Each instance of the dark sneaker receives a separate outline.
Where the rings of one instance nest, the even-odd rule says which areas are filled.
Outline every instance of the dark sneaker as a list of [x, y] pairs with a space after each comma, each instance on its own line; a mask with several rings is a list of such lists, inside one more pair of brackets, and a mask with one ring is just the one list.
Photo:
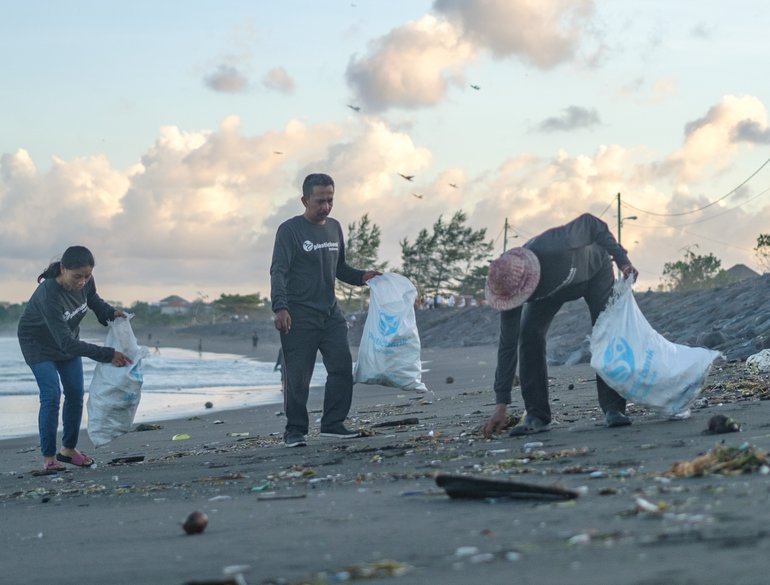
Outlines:
[[340, 438], [345, 439], [356, 438], [361, 436], [358, 431], [353, 431], [348, 429], [343, 425], [341, 424], [336, 426], [327, 428], [326, 429], [322, 428], [320, 434], [321, 436], [328, 437]]
[[289, 431], [284, 434], [284, 440], [285, 446], [290, 447], [295, 447], [306, 446], [307, 444], [305, 437], [303, 434], [297, 431]]
[[610, 410], [605, 413], [606, 426], [611, 428], [616, 427], [628, 426], [632, 424], [631, 419], [627, 416], [619, 411], [615, 410]]
[[546, 432], [550, 430], [548, 423], [536, 417], [527, 415], [522, 422], [521, 422], [510, 430], [509, 436], [514, 437]]

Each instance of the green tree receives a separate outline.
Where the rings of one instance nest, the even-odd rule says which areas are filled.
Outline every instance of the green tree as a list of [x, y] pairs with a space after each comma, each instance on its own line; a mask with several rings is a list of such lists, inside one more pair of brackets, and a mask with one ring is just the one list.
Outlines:
[[250, 294], [251, 295], [229, 294], [222, 293], [219, 298], [211, 303], [217, 311], [225, 315], [237, 315], [252, 314], [256, 312], [265, 305], [266, 300], [261, 297], [260, 293]]
[[491, 253], [493, 244], [486, 241], [486, 229], [474, 230], [466, 225], [467, 215], [461, 210], [456, 212], [447, 223], [441, 215], [434, 224], [432, 234], [426, 229], [421, 229], [413, 245], [405, 238], [400, 242], [402, 253], [402, 263], [401, 272], [414, 282], [420, 294], [448, 291], [462, 292], [465, 285], [469, 283], [468, 279], [481, 264], [486, 263]]
[[[366, 270], [373, 270], [384, 271], [388, 262], [377, 263], [381, 238], [381, 230], [379, 226], [371, 222], [367, 212], [358, 221], [348, 224], [348, 232], [345, 242], [345, 253], [346, 261], [350, 266]], [[347, 284], [337, 280], [337, 294], [349, 309], [355, 301], [360, 299], [362, 303], [369, 293], [368, 287], [363, 287]]]
[[760, 234], [757, 238], [757, 245], [754, 249], [760, 266], [764, 274], [765, 273], [770, 272], [770, 234]]
[[721, 261], [711, 253], [704, 256], [695, 254], [689, 247], [685, 252], [684, 260], [664, 263], [663, 276], [667, 290], [682, 292], [710, 288], [727, 284], [727, 274], [721, 267]]

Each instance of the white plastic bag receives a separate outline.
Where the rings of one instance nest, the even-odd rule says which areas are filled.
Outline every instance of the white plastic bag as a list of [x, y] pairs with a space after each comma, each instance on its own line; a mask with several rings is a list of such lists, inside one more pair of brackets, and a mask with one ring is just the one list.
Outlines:
[[421, 379], [420, 341], [415, 319], [414, 306], [417, 294], [415, 287], [406, 277], [392, 273], [386, 273], [370, 279], [367, 283], [371, 290], [369, 309], [359, 348], [357, 361], [354, 368], [354, 381], [366, 384], [377, 384], [421, 392], [428, 391]]
[[748, 357], [745, 363], [747, 369], [753, 373], [770, 372], [770, 349], [765, 349]]
[[687, 411], [688, 406], [701, 390], [713, 361], [721, 356], [720, 352], [698, 347], [690, 347], [673, 343], [665, 339], [652, 328], [639, 309], [632, 293], [633, 279], [621, 279], [615, 283], [612, 297], [608, 305], [598, 318], [590, 337], [591, 365], [605, 382], [627, 400], [659, 409], [669, 415], [680, 415]]
[[117, 318], [109, 323], [105, 346], [112, 347], [128, 356], [132, 363], [123, 367], [117, 367], [108, 362], [97, 364], [89, 389], [89, 396], [87, 405], [88, 415], [88, 434], [94, 446], [98, 447], [131, 430], [135, 413], [140, 400], [143, 381], [141, 360], [149, 354], [148, 348], [139, 346], [130, 324], [131, 315], [127, 318]]

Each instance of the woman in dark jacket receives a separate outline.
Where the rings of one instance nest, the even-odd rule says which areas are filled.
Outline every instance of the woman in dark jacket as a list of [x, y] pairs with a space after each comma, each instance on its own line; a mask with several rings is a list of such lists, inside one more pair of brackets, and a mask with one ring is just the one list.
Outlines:
[[[18, 327], [18, 338], [25, 361], [30, 366], [39, 388], [40, 406], [38, 419], [41, 451], [44, 459], [43, 468], [52, 471], [64, 470], [63, 462], [82, 467], [93, 466], [94, 460], [76, 449], [83, 410], [84, 385], [82, 356], [121, 367], [131, 362], [128, 357], [115, 349], [87, 343], [79, 339], [79, 325], [90, 307], [103, 325], [118, 317], [127, 317], [123, 311], [114, 308], [99, 297], [92, 276], [94, 257], [86, 247], [72, 246], [65, 251], [60, 261], [51, 263], [45, 271], [39, 275], [37, 288], [31, 297], [21, 317]], [[62, 390], [64, 395], [62, 414], [63, 437], [61, 449], [57, 452], [56, 439]]]

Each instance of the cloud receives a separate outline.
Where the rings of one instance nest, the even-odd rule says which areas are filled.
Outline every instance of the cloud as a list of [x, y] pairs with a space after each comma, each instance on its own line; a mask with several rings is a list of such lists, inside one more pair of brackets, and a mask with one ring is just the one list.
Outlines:
[[466, 37], [479, 46], [489, 49], [496, 57], [508, 57], [515, 56], [540, 69], [550, 69], [562, 63], [573, 60], [582, 44], [587, 30], [595, 12], [594, 2], [590, 0], [552, 0], [512, 2], [508, 0], [436, 0], [433, 5], [435, 10], [458, 22]]
[[564, 131], [569, 131], [597, 126], [601, 123], [599, 116], [596, 110], [572, 105], [566, 108], [562, 116], [546, 118], [537, 125], [538, 130], [545, 133]]
[[732, 130], [731, 139], [734, 142], [747, 142], [759, 144], [770, 144], [770, 129], [766, 124], [762, 124], [755, 120], [748, 119], [738, 122]]
[[214, 72], [209, 74], [204, 77], [204, 84], [211, 89], [218, 92], [227, 93], [241, 93], [247, 91], [249, 87], [249, 82], [240, 72], [235, 66], [220, 64]]
[[390, 107], [414, 108], [436, 104], [442, 100], [450, 86], [463, 84], [463, 67], [473, 58], [475, 51], [472, 45], [460, 38], [459, 31], [447, 22], [428, 15], [417, 21], [405, 24], [370, 44], [368, 54], [361, 58], [353, 57], [347, 67], [346, 78], [370, 111], [381, 111]]
[[760, 138], [767, 133], [767, 113], [761, 101], [751, 96], [728, 96], [722, 98], [720, 102], [710, 108], [705, 115], [686, 124], [684, 129], [685, 141], [681, 148], [669, 155], [663, 163], [661, 168], [675, 177], [678, 182], [685, 184], [701, 180], [705, 177], [712, 177], [730, 168], [739, 151], [741, 142], [761, 142]]
[[289, 75], [287, 71], [282, 67], [277, 67], [272, 69], [263, 77], [262, 84], [268, 89], [278, 91], [285, 94], [289, 94], [293, 93], [295, 86], [294, 80]]
[[[352, 56], [346, 71], [346, 80], [369, 111], [378, 112], [393, 107], [412, 109], [435, 105], [444, 99], [451, 86], [464, 86], [464, 70], [482, 51], [489, 51], [498, 58], [517, 58], [528, 64], [541, 69], [550, 69], [560, 64], [578, 59], [586, 44], [595, 10], [593, 0], [561, 0], [514, 2], [507, 0], [435, 0], [433, 7], [435, 12], [396, 28], [369, 44], [365, 56]], [[584, 58], [585, 64], [596, 59], [595, 55]]]

